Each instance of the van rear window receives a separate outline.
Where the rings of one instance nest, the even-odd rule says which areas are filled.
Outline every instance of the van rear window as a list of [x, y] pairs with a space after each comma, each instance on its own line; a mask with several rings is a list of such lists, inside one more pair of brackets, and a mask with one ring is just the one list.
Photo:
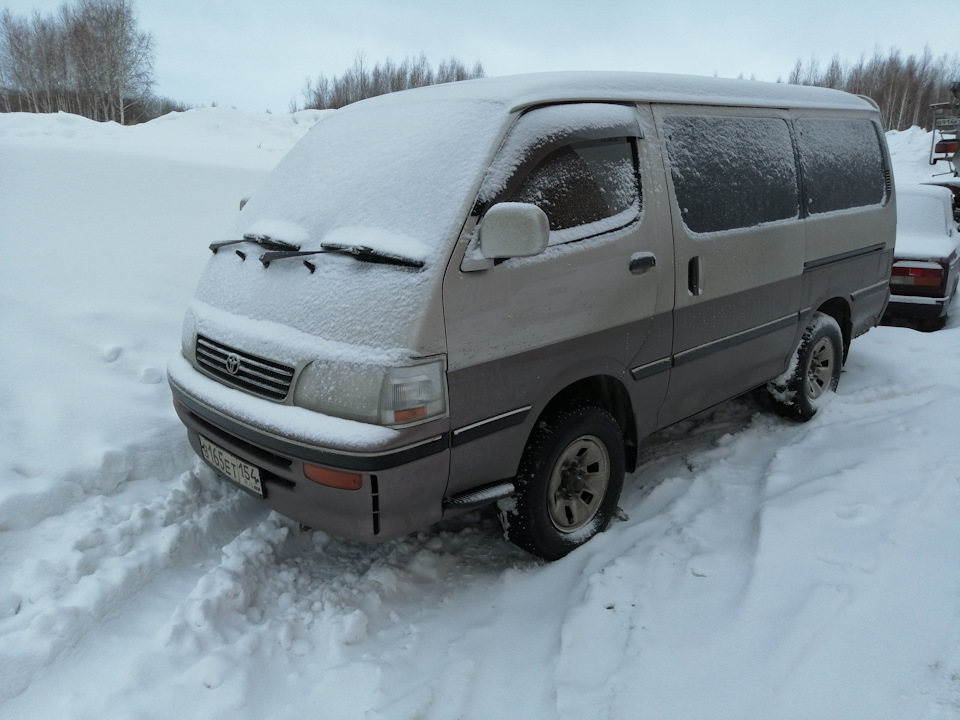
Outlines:
[[672, 177], [682, 219], [688, 229], [696, 233], [717, 232], [799, 217], [799, 195], [796, 164], [789, 127], [783, 119], [696, 115], [671, 115], [663, 118], [663, 122]]
[[874, 123], [868, 119], [846, 118], [802, 118], [795, 121], [807, 212], [813, 214], [885, 203], [887, 195], [887, 176], [879, 137]]

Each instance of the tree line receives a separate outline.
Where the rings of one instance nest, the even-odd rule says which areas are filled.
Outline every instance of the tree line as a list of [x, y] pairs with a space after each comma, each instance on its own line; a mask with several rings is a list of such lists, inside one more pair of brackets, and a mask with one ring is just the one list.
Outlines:
[[7, 9], [0, 13], [0, 108], [7, 112], [70, 112], [98, 120], [128, 123], [141, 121], [157, 109], [158, 100], [152, 96], [154, 55], [153, 35], [138, 29], [132, 0], [76, 0], [72, 5], [63, 4], [56, 13], [44, 16], [36, 10], [30, 17], [17, 17]]
[[[355, 58], [353, 66], [340, 75], [328, 78], [322, 73], [315, 79], [307, 79], [302, 92], [305, 109], [336, 109], [360, 100], [397, 91], [432, 85], [485, 77], [485, 72], [479, 60], [469, 69], [455, 56], [441, 62], [435, 71], [423, 53], [416, 57], [406, 57], [399, 64], [389, 59], [370, 66], [363, 54], [359, 53]], [[294, 101], [289, 108], [293, 111], [299, 109]]]
[[[188, 109], [188, 105], [153, 95], [155, 50], [153, 35], [138, 28], [133, 0], [73, 0], [72, 4], [65, 3], [54, 13], [44, 16], [37, 10], [27, 17], [14, 15], [8, 8], [0, 12], [0, 112], [71, 113], [97, 120], [131, 124], [146, 121], [171, 111]], [[457, 57], [450, 57], [434, 68], [423, 53], [396, 63], [390, 59], [370, 65], [362, 52], [357, 54], [351, 69], [329, 78], [323, 74], [306, 81], [302, 91], [305, 108], [329, 109], [390, 92], [423, 86], [482, 77], [486, 74], [479, 60], [469, 70]], [[289, 108], [291, 112], [299, 109], [294, 98]]]
[[[0, 112], [69, 112], [95, 119], [130, 124], [189, 107], [181, 103], [153, 95], [155, 50], [153, 35], [138, 28], [133, 0], [73, 0], [72, 4], [64, 3], [57, 12], [45, 16], [37, 11], [27, 17], [16, 16], [6, 8], [0, 14]], [[879, 104], [887, 130], [901, 130], [917, 125], [931, 130], [930, 104], [951, 99], [950, 84], [960, 80], [960, 59], [955, 55], [934, 57], [928, 46], [920, 56], [903, 57], [899, 50], [891, 49], [885, 56], [877, 47], [872, 57], [862, 56], [856, 63], [842, 61], [838, 55], [823, 67], [815, 57], [806, 62], [798, 59], [786, 82], [793, 84], [824, 86], [870, 97]], [[484, 68], [479, 61], [469, 68], [454, 56], [433, 67], [423, 53], [396, 63], [390, 59], [370, 65], [363, 53], [357, 53], [352, 67], [332, 78], [322, 74], [305, 82], [302, 92], [303, 108], [334, 109], [367, 98], [404, 89], [484, 77]], [[294, 98], [289, 107], [290, 112], [300, 109]]]
[[933, 128], [929, 108], [932, 103], [945, 102], [951, 99], [950, 84], [960, 80], [960, 58], [946, 55], [934, 58], [928, 46], [920, 56], [912, 55], [904, 58], [898, 49], [892, 49], [885, 55], [877, 48], [871, 58], [863, 56], [856, 63], [842, 62], [837, 55], [825, 66], [821, 66], [815, 57], [805, 63], [798, 59], [786, 82], [793, 84], [822, 86], [868, 96], [879, 104], [886, 130], [904, 130], [915, 125], [928, 130]]

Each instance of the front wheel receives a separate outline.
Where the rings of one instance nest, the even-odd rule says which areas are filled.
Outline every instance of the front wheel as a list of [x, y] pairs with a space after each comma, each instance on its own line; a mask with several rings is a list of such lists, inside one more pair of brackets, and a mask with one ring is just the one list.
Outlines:
[[547, 560], [559, 559], [606, 528], [615, 513], [623, 481], [625, 466], [624, 442], [619, 424], [608, 411], [592, 406], [578, 406], [552, 414], [539, 422], [524, 452], [516, 482], [517, 491], [514, 497], [500, 503], [500, 517], [508, 538], [517, 545]]
[[811, 419], [815, 414], [824, 397], [837, 388], [842, 367], [843, 353], [843, 342], [840, 328], [834, 317], [816, 311], [805, 331], [786, 372], [768, 384], [767, 388], [773, 400], [775, 410], [781, 415], [803, 421]]

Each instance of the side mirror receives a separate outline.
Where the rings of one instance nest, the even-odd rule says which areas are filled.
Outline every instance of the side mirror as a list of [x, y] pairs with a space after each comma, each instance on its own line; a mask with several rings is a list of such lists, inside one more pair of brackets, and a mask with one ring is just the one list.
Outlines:
[[493, 259], [536, 256], [543, 252], [547, 246], [549, 237], [549, 222], [545, 212], [535, 205], [524, 203], [503, 202], [495, 205], [488, 210], [481, 221], [479, 232], [479, 242], [481, 254], [486, 258]]

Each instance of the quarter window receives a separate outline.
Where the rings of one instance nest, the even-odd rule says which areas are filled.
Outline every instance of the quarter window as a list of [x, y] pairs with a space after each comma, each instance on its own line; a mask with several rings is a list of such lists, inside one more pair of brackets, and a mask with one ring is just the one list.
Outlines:
[[887, 175], [879, 137], [874, 123], [867, 119], [837, 118], [803, 118], [796, 121], [800, 162], [803, 176], [806, 211], [813, 214], [864, 206], [882, 204], [887, 198]]

